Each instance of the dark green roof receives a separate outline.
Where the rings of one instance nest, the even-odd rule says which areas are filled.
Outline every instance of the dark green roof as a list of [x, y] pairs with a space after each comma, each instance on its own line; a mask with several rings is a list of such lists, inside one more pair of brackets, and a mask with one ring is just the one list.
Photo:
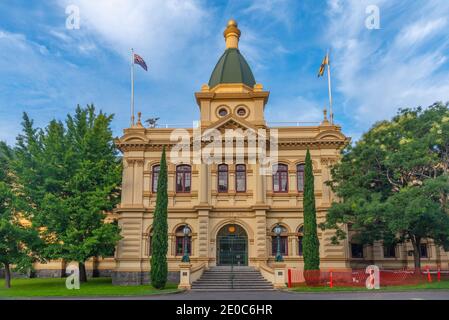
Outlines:
[[253, 87], [256, 83], [255, 79], [251, 70], [248, 64], [245, 59], [241, 54], [239, 50], [235, 48], [227, 48], [223, 54], [220, 58], [211, 75], [209, 82], [209, 87], [211, 88], [221, 83], [242, 83], [248, 86]]

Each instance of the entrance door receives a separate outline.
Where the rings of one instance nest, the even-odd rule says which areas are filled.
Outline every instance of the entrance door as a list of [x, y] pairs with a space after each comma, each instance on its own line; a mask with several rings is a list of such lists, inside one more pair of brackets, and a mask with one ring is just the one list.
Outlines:
[[238, 225], [231, 224], [225, 226], [221, 228], [217, 236], [217, 265], [226, 266], [244, 266], [248, 265], [248, 242], [247, 235], [244, 229]]

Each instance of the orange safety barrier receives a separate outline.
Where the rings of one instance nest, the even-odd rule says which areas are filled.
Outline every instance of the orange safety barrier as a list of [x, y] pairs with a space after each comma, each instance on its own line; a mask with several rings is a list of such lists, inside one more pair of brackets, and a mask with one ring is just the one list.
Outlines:
[[[300, 269], [288, 269], [288, 287], [301, 286], [327, 286], [331, 287], [346, 286], [365, 287], [369, 275], [365, 269], [354, 269], [351, 271], [325, 270], [309, 270], [305, 271]], [[410, 285], [428, 282], [432, 281], [432, 274], [436, 274], [438, 281], [442, 279], [449, 279], [449, 270], [441, 270], [440, 268], [432, 270], [427, 265], [421, 272], [410, 269], [395, 269], [391, 270], [383, 269], [379, 270], [380, 282], [380, 286]]]

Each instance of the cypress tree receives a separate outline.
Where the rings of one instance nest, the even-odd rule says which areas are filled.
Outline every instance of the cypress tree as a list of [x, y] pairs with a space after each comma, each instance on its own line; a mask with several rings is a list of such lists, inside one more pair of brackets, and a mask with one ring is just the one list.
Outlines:
[[305, 165], [305, 171], [304, 194], [303, 200], [304, 216], [304, 233], [303, 244], [304, 266], [304, 270], [319, 270], [320, 259], [319, 254], [319, 242], [317, 234], [317, 227], [316, 214], [314, 190], [314, 180], [312, 163], [309, 148], [307, 151]]
[[158, 289], [163, 289], [165, 286], [167, 281], [168, 271], [167, 258], [166, 258], [168, 247], [168, 234], [167, 211], [168, 202], [167, 189], [167, 168], [165, 150], [165, 146], [163, 149], [160, 164], [160, 169], [157, 186], [157, 192], [156, 205], [153, 217], [152, 257], [151, 258], [151, 282], [153, 286]]

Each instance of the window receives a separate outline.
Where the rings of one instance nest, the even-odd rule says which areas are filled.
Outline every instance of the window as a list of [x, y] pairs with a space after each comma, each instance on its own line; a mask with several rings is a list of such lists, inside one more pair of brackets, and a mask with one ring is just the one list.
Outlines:
[[237, 111], [237, 115], [242, 117], [246, 115], [246, 110], [243, 108], [239, 108]]
[[184, 234], [184, 229], [185, 225], [182, 225], [176, 229], [176, 237], [175, 250], [175, 254], [176, 256], [180, 256], [184, 255], [184, 248], [186, 248], [186, 252], [190, 255], [191, 255], [191, 235], [190, 235], [186, 238]]
[[303, 240], [304, 228], [302, 225], [298, 230], [298, 254], [299, 256], [303, 256]]
[[393, 244], [384, 244], [383, 248], [384, 252], [384, 258], [395, 258], [396, 256], [396, 246]]
[[[284, 226], [280, 226], [282, 230], [279, 238], [280, 246], [280, 251], [281, 255], [286, 256], [288, 255], [288, 239], [287, 230]], [[272, 234], [273, 232], [272, 239], [272, 255], [276, 257], [277, 251], [278, 241], [278, 237], [275, 233], [273, 227]]]
[[188, 165], [178, 165], [176, 169], [176, 192], [185, 193], [187, 193], [191, 191], [191, 167]]
[[273, 191], [276, 192], [288, 192], [288, 166], [283, 164], [273, 165]]
[[428, 258], [428, 253], [427, 244], [420, 244], [420, 252], [421, 258]]
[[228, 112], [225, 108], [221, 108], [218, 113], [219, 115], [219, 116], [223, 117], [227, 115], [228, 113]]
[[158, 165], [154, 165], [152, 169], [152, 190], [153, 192], [157, 192], [158, 176], [159, 178], [160, 166]]
[[148, 256], [151, 256], [152, 254], [152, 247], [153, 233], [153, 229], [151, 229], [149, 234], [148, 243]]
[[359, 243], [351, 243], [351, 254], [352, 258], [362, 258], [364, 257], [363, 250], [363, 245]]
[[298, 164], [297, 167], [297, 188], [298, 192], [303, 192], [304, 190], [304, 164]]
[[240, 165], [236, 165], [236, 192], [246, 192], [246, 166], [241, 164]]
[[224, 164], [222, 164], [218, 166], [218, 192], [228, 192], [228, 165]]

